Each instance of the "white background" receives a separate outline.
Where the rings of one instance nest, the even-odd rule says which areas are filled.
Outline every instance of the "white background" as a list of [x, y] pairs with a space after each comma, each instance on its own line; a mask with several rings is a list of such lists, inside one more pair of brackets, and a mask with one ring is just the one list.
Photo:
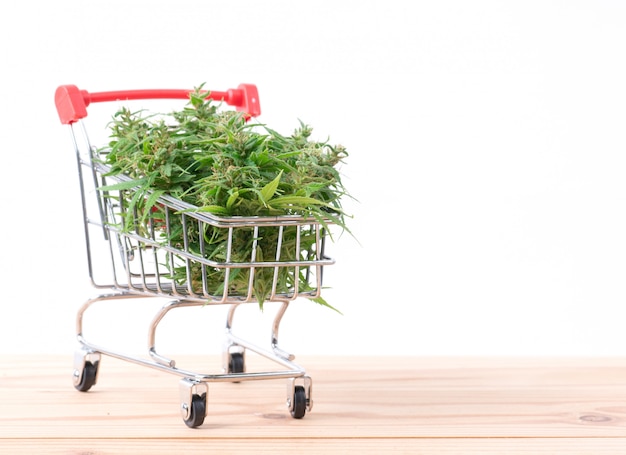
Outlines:
[[[87, 280], [76, 169], [68, 133], [58, 120], [52, 97], [58, 84], [74, 84], [89, 91], [147, 88], [192, 88], [206, 81], [207, 88], [222, 90], [247, 82], [258, 85], [263, 113], [259, 121], [288, 134], [301, 119], [314, 127], [315, 135], [345, 145], [351, 155], [343, 169], [346, 184], [359, 203], [346, 202], [356, 240], [344, 235], [331, 250], [338, 262], [326, 271], [327, 299], [344, 313], [340, 315], [304, 300], [292, 306], [280, 330], [283, 347], [298, 354], [626, 355], [626, 26], [626, 2], [616, 1], [336, 1], [97, 1], [61, 0], [53, 2], [8, 2], [0, 15], [2, 77], [0, 206], [2, 210], [0, 353], [71, 353], [75, 349], [75, 312], [94, 293]], [[223, 308], [188, 309], [165, 319], [159, 335], [164, 350], [176, 352], [219, 352], [223, 321]], [[134, 353], [143, 348], [153, 303], [140, 300], [98, 307], [85, 334]], [[252, 306], [242, 311], [240, 327], [262, 342], [269, 342], [268, 316]], [[101, 131], [105, 123], [88, 124]]]

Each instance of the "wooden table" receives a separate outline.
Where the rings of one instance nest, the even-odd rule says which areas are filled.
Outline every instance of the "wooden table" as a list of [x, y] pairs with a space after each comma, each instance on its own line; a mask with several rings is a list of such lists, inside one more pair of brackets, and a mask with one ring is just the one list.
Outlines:
[[[314, 380], [314, 409], [301, 420], [291, 419], [285, 406], [285, 380], [277, 380], [210, 384], [208, 415], [202, 427], [190, 429], [185, 426], [179, 411], [178, 377], [173, 375], [103, 356], [98, 383], [87, 393], [76, 392], [71, 383], [72, 356], [0, 356], [0, 454], [36, 453], [85, 454], [236, 454], [251, 453], [330, 454], [334, 453], [375, 454], [477, 453], [484, 454], [551, 453], [626, 454], [626, 358], [578, 358], [298, 357]], [[217, 369], [219, 358], [183, 357], [184, 363], [206, 373]], [[262, 367], [261, 362], [249, 356], [249, 368]]]

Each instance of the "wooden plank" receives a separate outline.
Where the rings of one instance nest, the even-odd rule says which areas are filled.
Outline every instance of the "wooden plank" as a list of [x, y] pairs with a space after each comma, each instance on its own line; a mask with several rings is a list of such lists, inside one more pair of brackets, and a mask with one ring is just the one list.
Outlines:
[[626, 444], [623, 438], [589, 439], [574, 438], [554, 439], [462, 438], [438, 438], [400, 439], [378, 438], [362, 439], [354, 438], [332, 439], [280, 439], [276, 440], [239, 438], [227, 439], [200, 438], [182, 440], [178, 439], [44, 439], [27, 440], [21, 439], [0, 440], [0, 452], [14, 455], [50, 454], [69, 455], [135, 455], [139, 454], [168, 455], [183, 453], [189, 455], [213, 453], [224, 455], [270, 454], [274, 455], [289, 454], [317, 455], [322, 454], [349, 454], [378, 455], [383, 454], [406, 455], [456, 455], [460, 454], [467, 455], [540, 455], [544, 454], [593, 455], [623, 455], [626, 450]]
[[[240, 453], [258, 446], [254, 453], [263, 453], [263, 448], [285, 447], [285, 453], [298, 445], [297, 453], [314, 453], [307, 448], [342, 453], [349, 445], [362, 453], [380, 453], [383, 448], [395, 447], [394, 453], [452, 452], [454, 447], [464, 446], [464, 453], [494, 453], [508, 447], [507, 453], [538, 453], [538, 447], [553, 448], [553, 453], [593, 448], [593, 453], [626, 453], [626, 358], [485, 358], [305, 357], [298, 359], [314, 380], [314, 409], [302, 420], [291, 419], [285, 407], [285, 382], [281, 380], [210, 384], [208, 415], [202, 427], [192, 430], [185, 426], [179, 412], [178, 377], [104, 356], [97, 385], [88, 393], [77, 392], [71, 385], [72, 357], [2, 356], [0, 366], [0, 453], [15, 453], [16, 446], [32, 449], [42, 444], [61, 453], [128, 453], [150, 447], [150, 453], [175, 453], [175, 444], [184, 443], [186, 454], [209, 446], [223, 453]], [[219, 357], [177, 357], [181, 366], [204, 372], [219, 367]], [[248, 361], [251, 370], [277, 367], [250, 354]]]

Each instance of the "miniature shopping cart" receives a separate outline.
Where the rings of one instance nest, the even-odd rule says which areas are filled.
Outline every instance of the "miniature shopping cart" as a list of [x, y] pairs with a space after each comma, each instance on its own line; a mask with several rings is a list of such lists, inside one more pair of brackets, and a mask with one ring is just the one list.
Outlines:
[[[77, 333], [80, 349], [76, 352], [73, 378], [75, 389], [87, 392], [97, 381], [101, 355], [106, 355], [180, 376], [181, 414], [186, 425], [193, 428], [202, 425], [207, 414], [208, 383], [285, 378], [287, 382], [287, 406], [294, 419], [302, 418], [312, 407], [312, 381], [303, 368], [294, 363], [294, 356], [278, 348], [278, 333], [281, 320], [290, 302], [301, 297], [312, 299], [320, 296], [323, 268], [335, 262], [324, 254], [327, 223], [301, 216], [221, 217], [195, 210], [193, 206], [165, 194], [152, 201], [161, 215], [151, 218], [144, 229], [124, 229], [139, 222], [138, 215], [124, 202], [133, 197], [132, 179], [124, 175], [108, 176], [110, 169], [99, 156], [107, 149], [92, 146], [86, 127], [87, 108], [93, 103], [131, 100], [188, 99], [192, 90], [140, 90], [90, 93], [73, 85], [64, 85], [57, 88], [55, 100], [61, 122], [69, 126], [77, 159], [89, 275], [93, 286], [106, 292], [85, 302], [77, 313]], [[210, 374], [178, 368], [174, 360], [158, 353], [155, 346], [155, 336], [158, 325], [168, 312], [176, 308], [227, 304], [226, 330], [221, 373]], [[83, 332], [83, 315], [97, 302], [141, 297], [167, 298], [167, 302], [158, 311], [148, 328], [148, 351], [146, 357], [136, 357], [89, 343]], [[272, 324], [271, 345], [263, 349], [236, 336], [232, 330], [234, 314], [239, 305], [257, 301], [253, 290], [255, 275], [269, 272], [274, 276], [268, 301], [279, 302], [278, 310]], [[255, 85], [242, 84], [235, 89], [207, 92], [207, 96], [252, 117], [260, 115], [258, 91]], [[182, 228], [183, 240], [199, 232], [220, 231], [227, 240], [224, 255], [219, 260], [204, 253], [201, 235], [199, 248], [184, 240], [174, 243], [161, 234]], [[246, 351], [257, 353], [280, 366], [276, 371], [246, 371]], [[232, 239], [244, 231], [254, 240], [244, 259], [232, 251]], [[257, 241], [270, 230], [276, 230], [278, 240], [274, 251], [257, 254]], [[234, 292], [229, 284], [233, 275], [246, 272], [249, 282], [247, 290]], [[306, 279], [304, 286], [297, 279], [287, 291], [277, 284], [278, 277], [286, 272]], [[288, 235], [297, 252], [288, 258], [281, 256], [281, 243]], [[186, 279], [174, 278], [165, 264], [174, 264], [185, 272]], [[209, 285], [207, 276], [221, 273], [222, 285], [217, 289]], [[315, 239], [304, 250], [302, 236]], [[106, 265], [106, 274], [100, 271], [103, 261]]]

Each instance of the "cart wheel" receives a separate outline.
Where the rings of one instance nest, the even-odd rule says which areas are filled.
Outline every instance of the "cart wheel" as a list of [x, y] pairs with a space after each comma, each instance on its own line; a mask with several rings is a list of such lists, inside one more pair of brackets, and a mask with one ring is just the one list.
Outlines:
[[200, 426], [203, 424], [206, 414], [206, 395], [204, 392], [202, 395], [194, 394], [191, 401], [188, 418], [184, 419], [186, 425], [191, 428], [195, 428]]
[[300, 419], [304, 417], [306, 412], [306, 394], [304, 386], [295, 386], [293, 400], [293, 406], [291, 412], [292, 417], [296, 419]]
[[88, 391], [96, 382], [98, 366], [98, 362], [97, 361], [93, 363], [89, 361], [86, 361], [83, 369], [80, 382], [77, 384], [75, 384], [75, 388], [79, 391], [84, 392]]
[[230, 358], [228, 368], [228, 373], [245, 373], [245, 363], [244, 354], [241, 352], [234, 352], [230, 354]]

